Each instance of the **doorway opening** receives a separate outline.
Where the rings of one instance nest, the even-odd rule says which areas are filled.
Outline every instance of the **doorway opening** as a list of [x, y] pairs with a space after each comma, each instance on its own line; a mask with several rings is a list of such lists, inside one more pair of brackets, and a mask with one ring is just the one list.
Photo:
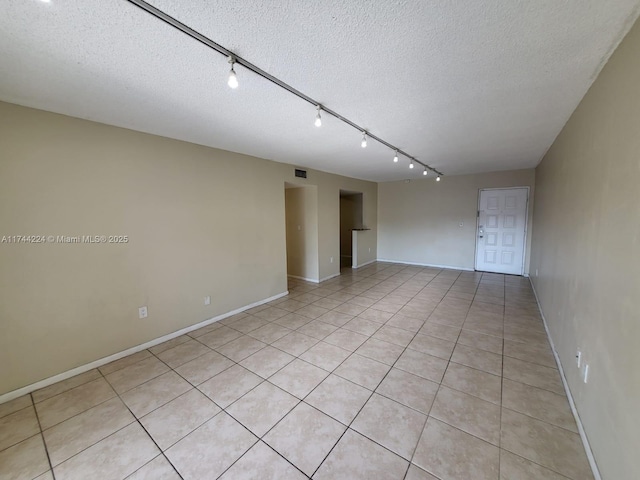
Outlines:
[[363, 229], [363, 194], [359, 192], [340, 190], [340, 268], [350, 268], [354, 266], [353, 243], [353, 230]]
[[285, 182], [285, 210], [287, 269], [287, 276], [317, 283], [319, 279], [318, 248], [318, 186], [298, 185]]
[[524, 271], [525, 252], [528, 212], [529, 187], [513, 188], [480, 189], [479, 194], [475, 269], [481, 271], [517, 275], [522, 275]]

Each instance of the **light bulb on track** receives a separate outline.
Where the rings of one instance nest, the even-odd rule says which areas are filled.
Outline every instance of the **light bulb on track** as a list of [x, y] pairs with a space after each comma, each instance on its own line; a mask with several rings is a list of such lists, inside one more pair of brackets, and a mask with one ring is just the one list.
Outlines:
[[423, 176], [427, 176], [428, 174], [427, 168], [425, 167], [423, 172]]
[[394, 163], [398, 163], [399, 158], [398, 157], [398, 152], [396, 149], [395, 154], [393, 160]]
[[412, 169], [414, 168], [413, 158], [410, 162], [409, 168]]
[[236, 89], [239, 85], [235, 70], [234, 69], [235, 60], [230, 56], [228, 60], [231, 66], [228, 79], [228, 86], [233, 89]]
[[361, 142], [361, 146], [362, 148], [366, 148], [367, 146], [367, 139], [366, 134], [367, 133], [363, 132], [362, 140]]
[[436, 178], [436, 181], [439, 182], [441, 181], [441, 178], [439, 174]]
[[321, 108], [318, 104], [317, 109], [317, 114], [315, 119], [315, 123], [314, 123], [316, 127], [321, 127], [322, 123], [321, 115], [320, 112]]

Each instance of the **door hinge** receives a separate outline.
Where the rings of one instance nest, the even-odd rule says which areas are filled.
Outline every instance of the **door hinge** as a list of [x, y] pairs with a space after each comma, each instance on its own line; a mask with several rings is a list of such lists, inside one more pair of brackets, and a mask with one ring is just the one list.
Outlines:
[[481, 212], [477, 211], [477, 218], [479, 218], [479, 213]]

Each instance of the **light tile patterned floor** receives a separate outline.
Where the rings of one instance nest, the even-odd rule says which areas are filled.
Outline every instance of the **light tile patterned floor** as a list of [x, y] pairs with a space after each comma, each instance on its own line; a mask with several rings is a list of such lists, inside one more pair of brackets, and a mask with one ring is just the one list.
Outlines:
[[269, 479], [546, 480], [593, 479], [527, 278], [377, 263], [317, 285], [292, 280], [288, 296], [4, 404], [0, 406], [0, 479], [154, 479]]

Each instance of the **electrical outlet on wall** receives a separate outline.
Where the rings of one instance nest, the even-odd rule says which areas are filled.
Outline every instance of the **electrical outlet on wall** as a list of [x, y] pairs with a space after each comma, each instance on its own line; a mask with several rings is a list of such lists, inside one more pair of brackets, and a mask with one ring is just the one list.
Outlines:
[[141, 306], [143, 307], [139, 307], [139, 318], [142, 319], [147, 318], [148, 314], [147, 306]]
[[334, 257], [330, 257], [330, 263], [333, 263], [334, 261]]
[[210, 305], [211, 303], [211, 296], [205, 296], [204, 299], [204, 305]]

